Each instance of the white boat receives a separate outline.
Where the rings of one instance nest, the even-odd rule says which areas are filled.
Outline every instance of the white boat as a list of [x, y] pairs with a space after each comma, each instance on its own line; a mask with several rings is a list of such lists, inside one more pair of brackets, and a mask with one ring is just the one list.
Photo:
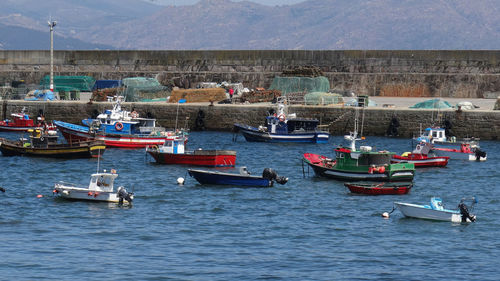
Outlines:
[[62, 182], [56, 183], [53, 192], [64, 198], [71, 199], [80, 200], [101, 201], [123, 204], [125, 200], [127, 203], [131, 204], [134, 197], [133, 193], [127, 192], [125, 188], [121, 185], [115, 192], [114, 187], [114, 180], [119, 176], [113, 168], [110, 173], [105, 170], [91, 175], [90, 183], [88, 187], [80, 187], [74, 184]]
[[424, 143], [426, 142], [432, 144], [432, 153], [439, 157], [450, 157], [450, 159], [458, 159], [474, 161], [486, 161], [487, 157], [487, 153], [481, 150], [479, 144], [479, 138], [469, 138], [461, 140], [457, 140], [455, 137], [447, 137], [445, 128], [435, 127], [431, 127], [425, 129], [421, 136], [416, 139], [419, 142]]
[[477, 201], [474, 200], [470, 208], [465, 205], [464, 198], [458, 206], [460, 210], [455, 210], [445, 209], [442, 202], [441, 198], [436, 197], [432, 197], [430, 205], [419, 205], [415, 204], [398, 202], [394, 202], [395, 207], [397, 207], [404, 216], [414, 218], [443, 221], [449, 221], [457, 223], [464, 222], [471, 222], [475, 221], [475, 215], [471, 214], [468, 210], [473, 208], [473, 204]]

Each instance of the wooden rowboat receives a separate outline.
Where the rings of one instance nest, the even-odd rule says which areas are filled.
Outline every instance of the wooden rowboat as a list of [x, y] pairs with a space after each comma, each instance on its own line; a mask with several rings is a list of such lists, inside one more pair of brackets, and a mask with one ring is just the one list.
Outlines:
[[362, 183], [344, 183], [345, 186], [353, 193], [369, 195], [398, 195], [407, 194], [411, 189], [414, 183], [410, 182], [393, 182], [371, 183], [364, 182]]

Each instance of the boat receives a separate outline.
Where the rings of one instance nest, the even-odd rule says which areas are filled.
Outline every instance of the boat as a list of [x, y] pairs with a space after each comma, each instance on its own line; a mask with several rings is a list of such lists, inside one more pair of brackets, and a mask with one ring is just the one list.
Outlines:
[[0, 122], [0, 131], [26, 131], [30, 129], [38, 128], [42, 128], [44, 127], [48, 129], [54, 129], [55, 127], [50, 124], [46, 124], [43, 116], [39, 117], [39, 122], [35, 123], [34, 119], [30, 119], [29, 115], [25, 113], [26, 110], [24, 106], [21, 112], [11, 113], [12, 120], [7, 119]]
[[462, 199], [458, 206], [458, 210], [445, 209], [441, 198], [437, 197], [432, 197], [429, 205], [422, 205], [407, 203], [398, 202], [394, 202], [395, 207], [401, 212], [404, 216], [414, 218], [443, 221], [449, 221], [457, 223], [464, 222], [473, 222], [477, 219], [471, 212], [475, 203], [478, 202], [472, 197], [472, 202], [470, 206], [467, 206], [465, 202], [467, 200]]
[[414, 164], [416, 168], [423, 167], [445, 167], [448, 163], [450, 157], [444, 156], [436, 156], [431, 152], [433, 145], [427, 142], [422, 142], [417, 144], [415, 149], [411, 152], [406, 152], [401, 155], [393, 155], [390, 163], [401, 163], [406, 162]]
[[103, 141], [86, 141], [70, 143], [59, 143], [58, 140], [57, 132], [52, 130], [47, 131], [40, 129], [31, 129], [27, 131], [30, 133], [29, 138], [21, 138], [17, 141], [0, 138], [0, 150], [3, 156], [22, 156], [37, 157], [60, 158], [70, 159], [79, 158], [85, 158], [98, 157], [104, 153], [106, 147]]
[[187, 143], [187, 132], [182, 130], [170, 131], [166, 131], [165, 128], [156, 126], [155, 119], [149, 118], [140, 118], [136, 112], [129, 112], [121, 109], [121, 100], [123, 99], [118, 98], [112, 110], [107, 110], [96, 119], [85, 119], [81, 121], [86, 125], [78, 125], [61, 121], [54, 121], [54, 123], [69, 143], [77, 141], [96, 140], [104, 141], [107, 147], [136, 148], [142, 148], [154, 145], [162, 145], [166, 142], [182, 136]]
[[278, 108], [277, 113], [273, 113], [266, 117], [264, 126], [255, 127], [238, 123], [234, 124], [234, 130], [241, 133], [247, 141], [254, 142], [289, 142], [312, 143], [328, 143], [330, 135], [328, 132], [319, 130], [318, 128], [319, 122], [317, 119], [301, 118], [297, 118], [295, 114], [287, 114], [286, 111], [285, 102], [280, 100], [278, 103]]
[[118, 175], [113, 168], [110, 172], [106, 172], [106, 170], [92, 174], [88, 187], [82, 187], [71, 183], [59, 182], [55, 184], [53, 193], [63, 198], [69, 199], [80, 200], [97, 201], [117, 203], [122, 204], [126, 203], [131, 204], [134, 198], [134, 194], [127, 192], [125, 188], [121, 185], [115, 192], [114, 187], [114, 182]]
[[487, 161], [487, 153], [479, 148], [479, 138], [466, 138], [458, 141], [455, 136], [447, 137], [445, 128], [435, 127], [430, 127], [425, 129], [423, 133], [417, 138], [417, 142], [426, 142], [432, 144], [432, 152], [437, 156], [441, 156], [450, 157], [450, 159], [457, 159], [475, 161]]
[[360, 146], [360, 150], [356, 149], [355, 141], [359, 139], [356, 132], [351, 132], [350, 134], [343, 137], [352, 143], [349, 148], [340, 146], [335, 149], [336, 155], [336, 160], [322, 155], [307, 153], [303, 154], [303, 161], [311, 167], [316, 175], [340, 180], [371, 181], [383, 181], [387, 182], [394, 181], [412, 181], [414, 176], [415, 167], [413, 163], [391, 163], [391, 158], [395, 153], [387, 151], [372, 151], [372, 147], [368, 146]]
[[370, 195], [400, 195], [409, 193], [413, 185], [413, 182], [388, 182], [376, 183], [357, 182], [353, 183], [344, 183], [344, 186], [348, 188], [352, 193]]
[[239, 173], [230, 173], [217, 171], [194, 169], [188, 169], [189, 175], [197, 180], [201, 184], [225, 185], [238, 186], [261, 187], [272, 187], [275, 181], [280, 184], [285, 184], [288, 180], [288, 178], [279, 176], [277, 174], [273, 169], [267, 168], [263, 170], [262, 176], [252, 175], [248, 172], [247, 168], [243, 166], [244, 167], [240, 167]]
[[203, 150], [201, 149], [189, 151], [185, 150], [185, 141], [183, 137], [172, 140], [168, 140], [162, 146], [150, 146], [146, 147], [146, 152], [150, 154], [158, 164], [180, 164], [200, 166], [225, 167], [231, 167], [235, 165], [236, 157], [236, 151], [230, 150]]

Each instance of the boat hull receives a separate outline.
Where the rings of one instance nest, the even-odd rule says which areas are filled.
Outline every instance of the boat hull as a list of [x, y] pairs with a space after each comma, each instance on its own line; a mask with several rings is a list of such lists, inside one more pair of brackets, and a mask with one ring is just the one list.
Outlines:
[[201, 184], [226, 185], [236, 186], [255, 187], [269, 187], [273, 186], [273, 181], [257, 176], [236, 174], [230, 173], [225, 173], [214, 171], [197, 170], [193, 169], [188, 169], [189, 175], [197, 180]]
[[252, 142], [273, 142], [280, 143], [278, 142], [293, 143], [328, 143], [329, 138], [330, 134], [326, 132], [319, 131], [303, 132], [299, 133], [279, 134], [274, 134], [272, 133], [259, 131], [259, 129], [254, 127], [238, 124], [233, 125], [240, 131], [247, 141]]
[[[116, 192], [101, 192], [89, 191], [88, 189], [82, 188], [71, 187], [57, 186], [54, 189], [57, 194], [61, 197], [66, 199], [79, 200], [93, 201], [104, 202], [119, 203], [119, 198]], [[123, 201], [126, 202], [128, 201]]]
[[409, 157], [405, 157], [397, 155], [394, 155], [392, 159], [391, 160], [392, 163], [402, 163], [406, 162], [408, 163], [412, 163], [417, 167], [444, 167], [447, 165], [450, 158], [445, 156], [437, 157], [430, 157], [420, 154], [421, 155], [410, 154], [410, 156]]
[[44, 148], [30, 147], [24, 147], [21, 142], [16, 142], [4, 139], [0, 139], [0, 150], [3, 156], [23, 156], [36, 157], [59, 158], [69, 159], [98, 157], [104, 153], [106, 147], [103, 142], [95, 141], [75, 143], [73, 144], [60, 144], [50, 145]]
[[91, 140], [96, 140], [103, 141], [107, 147], [130, 148], [143, 148], [148, 146], [159, 145], [157, 146], [163, 145], [167, 140], [172, 140], [177, 136], [162, 136], [140, 135], [119, 135], [97, 134], [91, 134], [88, 127], [76, 125], [59, 121], [54, 121], [55, 124], [69, 143]]
[[412, 183], [381, 183], [375, 184], [353, 183], [343, 183], [352, 193], [370, 195], [401, 195], [409, 193], [413, 185]]
[[414, 170], [406, 169], [387, 169], [382, 173], [374, 172], [370, 173], [369, 167], [365, 167], [366, 169], [361, 168], [355, 171], [337, 169], [334, 161], [329, 165], [329, 162], [324, 160], [329, 159], [324, 156], [315, 154], [305, 153], [302, 160], [307, 163], [312, 168], [316, 175], [339, 180], [352, 181], [412, 181], [414, 176]]
[[157, 150], [148, 150], [147, 152], [154, 158], [157, 163], [162, 164], [178, 164], [200, 166], [225, 167], [230, 167], [235, 166], [236, 156], [236, 151], [220, 150], [200, 150], [188, 152], [181, 154], [170, 153], [160, 152]]
[[428, 206], [407, 203], [395, 202], [395, 206], [399, 209], [404, 216], [414, 218], [433, 220], [442, 221], [447, 221], [459, 223], [462, 222], [462, 217], [459, 211], [451, 210], [440, 210], [432, 209]]
[[0, 131], [15, 131], [19, 132], [24, 131], [28, 131], [28, 130], [37, 128], [38, 127], [30, 126], [0, 126]]

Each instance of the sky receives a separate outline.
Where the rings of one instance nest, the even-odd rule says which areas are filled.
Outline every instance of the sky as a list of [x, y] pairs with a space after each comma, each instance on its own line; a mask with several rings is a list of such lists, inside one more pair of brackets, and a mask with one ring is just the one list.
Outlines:
[[[248, 1], [270, 6], [281, 5], [290, 5], [306, 1], [304, 0], [246, 0], [244, 1]], [[144, 0], [142, 1], [150, 2], [163, 5], [172, 5], [176, 6], [185, 5], [191, 5], [196, 3], [200, 1], [198, 0]], [[231, 0], [235, 2], [240, 2], [244, 0]]]

